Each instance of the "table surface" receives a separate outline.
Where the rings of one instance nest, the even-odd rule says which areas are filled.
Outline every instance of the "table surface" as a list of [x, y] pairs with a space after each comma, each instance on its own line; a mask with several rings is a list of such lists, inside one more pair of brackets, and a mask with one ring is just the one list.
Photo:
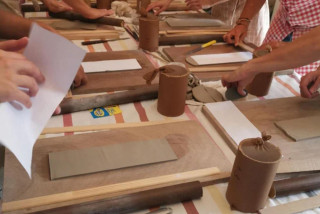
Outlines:
[[[107, 124], [135, 122], [156, 121], [167, 120], [168, 118], [158, 113], [156, 106], [157, 100], [144, 101], [120, 105], [122, 113], [111, 116], [94, 119], [91, 115], [89, 111], [84, 111], [65, 115], [53, 116], [49, 121], [45, 128], [55, 127], [77, 126]], [[184, 214], [185, 213], [241, 213], [230, 209], [229, 205], [225, 198], [227, 183], [220, 184], [204, 187], [204, 194], [202, 198], [197, 200], [169, 205], [172, 209], [174, 213]], [[243, 99], [249, 101], [296, 96], [300, 96], [299, 87], [300, 76], [296, 74], [291, 75], [275, 76], [268, 95], [263, 97], [257, 97], [250, 95]], [[221, 137], [201, 111], [203, 106], [195, 102], [185, 106], [185, 113], [176, 119], [186, 119], [199, 121], [208, 132], [217, 144], [222, 150], [230, 162], [233, 162], [235, 157], [233, 153]], [[129, 40], [123, 40], [100, 44], [85, 46], [81, 45], [82, 40], [74, 40], [73, 43], [78, 46], [89, 52], [98, 52], [128, 50], [138, 50], [138, 43], [132, 38]], [[315, 191], [293, 195], [289, 197], [281, 197], [269, 200], [266, 206], [274, 206], [296, 200], [309, 197], [320, 194], [320, 189]], [[203, 83], [207, 86], [216, 88], [223, 94], [225, 90], [222, 86], [220, 81]], [[164, 66], [163, 62], [147, 54], [147, 57], [155, 67]], [[320, 208], [304, 212], [305, 213], [320, 213]], [[65, 134], [49, 134], [44, 137], [62, 136]], [[150, 210], [145, 210], [134, 213], [139, 214], [148, 212]], [[126, 33], [120, 37], [131, 37]], [[171, 46], [161, 46], [160, 50], [165, 47]], [[75, 133], [65, 133], [68, 134], [77, 134]]]

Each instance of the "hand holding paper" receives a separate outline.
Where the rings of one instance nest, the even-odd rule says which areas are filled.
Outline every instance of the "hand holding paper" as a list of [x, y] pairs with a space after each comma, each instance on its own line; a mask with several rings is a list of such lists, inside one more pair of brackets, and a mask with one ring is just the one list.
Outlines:
[[31, 166], [33, 145], [52, 114], [67, 92], [74, 78], [82, 60], [86, 52], [77, 47], [69, 41], [34, 24], [31, 30], [29, 42], [24, 53], [25, 57], [39, 68], [41, 72], [45, 77], [45, 82], [39, 86], [39, 90], [36, 96], [31, 98], [32, 106], [30, 109], [17, 110], [8, 103], [0, 103], [0, 143], [7, 147], [10, 151], [14, 153], [17, 158], [31, 177]]

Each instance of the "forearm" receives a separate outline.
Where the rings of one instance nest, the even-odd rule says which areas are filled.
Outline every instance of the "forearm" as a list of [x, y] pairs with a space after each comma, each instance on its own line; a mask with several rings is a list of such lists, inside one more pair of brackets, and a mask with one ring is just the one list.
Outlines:
[[240, 18], [247, 18], [251, 20], [259, 11], [262, 7], [266, 1], [267, 0], [247, 0], [240, 16]]
[[2, 10], [0, 10], [0, 20], [1, 18], [0, 25], [0, 36], [1, 38], [10, 39], [18, 39], [22, 37], [28, 36], [32, 22], [19, 16], [10, 13]]
[[64, 0], [65, 4], [66, 3], [73, 8], [74, 11], [81, 14], [86, 14], [88, 9], [89, 8], [91, 8], [82, 0]]
[[320, 59], [320, 27], [317, 27], [308, 33], [292, 42], [282, 47], [275, 50], [271, 53], [259, 58], [252, 60], [246, 64], [246, 68], [250, 72], [259, 69], [258, 73], [259, 72], [272, 72], [277, 70], [281, 70], [299, 67], [307, 64], [311, 63]]

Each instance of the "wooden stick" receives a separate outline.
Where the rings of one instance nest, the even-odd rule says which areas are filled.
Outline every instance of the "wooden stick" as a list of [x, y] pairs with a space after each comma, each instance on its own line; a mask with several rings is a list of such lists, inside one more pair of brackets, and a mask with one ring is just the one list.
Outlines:
[[277, 213], [286, 214], [296, 213], [316, 208], [320, 206], [320, 195], [316, 196], [299, 200], [276, 206], [270, 207], [260, 210], [260, 214], [273, 214]]
[[76, 132], [96, 131], [103, 130], [115, 129], [122, 128], [139, 127], [157, 125], [164, 124], [187, 121], [188, 120], [182, 119], [167, 119], [169, 120], [159, 121], [151, 121], [145, 122], [129, 123], [109, 124], [100, 125], [82, 126], [59, 127], [49, 128], [45, 128], [42, 132], [41, 134], [55, 134], [59, 133]]
[[75, 40], [94, 39], [118, 39], [119, 37], [119, 33], [117, 32], [112, 32], [104, 31], [106, 32], [100, 31], [102, 32], [90, 31], [83, 31], [85, 32], [77, 31], [74, 32], [70, 31], [59, 31], [60, 34], [64, 37], [70, 40]]
[[242, 48], [244, 50], [248, 51], [252, 53], [254, 52], [254, 48], [251, 47], [246, 44], [245, 44], [242, 42], [240, 42], [238, 46]]
[[230, 29], [195, 29], [197, 30], [191, 29], [193, 30], [170, 30], [164, 31], [168, 34], [183, 33], [190, 33], [190, 31], [195, 32], [221, 32], [227, 33]]
[[233, 71], [239, 68], [241, 66], [239, 65], [240, 66], [235, 66], [219, 67], [196, 67], [188, 68], [190, 72], [194, 73], [207, 72], [217, 72], [222, 71], [220, 72], [225, 71]]
[[61, 203], [69, 201], [88, 198], [100, 195], [106, 195], [106, 198], [114, 193], [131, 190], [137, 190], [142, 188], [149, 187], [177, 182], [183, 183], [185, 181], [194, 180], [198, 180], [204, 177], [213, 176], [221, 172], [217, 167], [209, 168], [191, 171], [168, 175], [150, 178], [143, 179], [121, 183], [92, 188], [87, 189], [55, 194], [27, 199], [17, 201], [7, 202], [2, 203], [2, 211], [5, 212], [24, 210], [51, 204]]
[[175, 37], [188, 36], [192, 36], [207, 35], [223, 35], [226, 33], [224, 32], [194, 32], [192, 31], [188, 33], [182, 33], [170, 34], [166, 34], [166, 37]]

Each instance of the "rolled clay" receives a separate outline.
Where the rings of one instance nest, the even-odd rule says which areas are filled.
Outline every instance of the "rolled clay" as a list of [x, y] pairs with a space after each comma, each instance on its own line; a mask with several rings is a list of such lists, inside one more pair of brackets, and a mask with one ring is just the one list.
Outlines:
[[158, 103], [157, 108], [159, 113], [166, 116], [173, 117], [178, 116], [184, 113], [186, 96], [187, 89], [188, 77], [189, 73], [186, 68], [178, 65], [168, 65], [160, 68], [159, 90], [158, 95]]
[[137, 0], [137, 8], [136, 8], [138, 13], [140, 13], [141, 8], [147, 8], [147, 7], [151, 2], [151, 0]]
[[145, 50], [150, 51], [152, 52], [157, 50], [158, 49], [159, 39], [159, 20], [156, 16], [153, 16], [149, 17], [140, 17], [139, 20], [139, 47]]
[[[255, 77], [251, 83], [246, 87], [246, 90], [251, 94], [259, 97], [267, 95], [269, 91], [273, 78], [274, 72], [264, 72], [266, 73], [261, 73], [255, 76]], [[255, 51], [253, 54], [253, 58], [256, 58], [267, 54], [270, 53], [270, 50], [269, 50], [265, 49], [267, 50], [263, 50]]]
[[117, 197], [109, 199], [105, 199], [98, 201], [94, 202], [90, 202], [62, 207], [57, 208], [45, 211], [46, 214], [77, 213], [77, 214], [96, 213], [112, 214], [115, 213], [119, 214], [132, 212], [144, 209], [156, 207], [195, 199], [202, 197], [203, 194], [202, 187], [199, 181], [194, 182], [190, 182], [161, 188], [154, 189]]
[[268, 197], [281, 157], [281, 153], [279, 148], [266, 141], [272, 137], [263, 134], [262, 138], [251, 138], [243, 140], [239, 145], [232, 171], [226, 194], [227, 199], [232, 208], [236, 209], [242, 212], [256, 212], [264, 207]]
[[111, 9], [111, 6], [112, 0], [97, 0], [97, 8], [100, 9]]

